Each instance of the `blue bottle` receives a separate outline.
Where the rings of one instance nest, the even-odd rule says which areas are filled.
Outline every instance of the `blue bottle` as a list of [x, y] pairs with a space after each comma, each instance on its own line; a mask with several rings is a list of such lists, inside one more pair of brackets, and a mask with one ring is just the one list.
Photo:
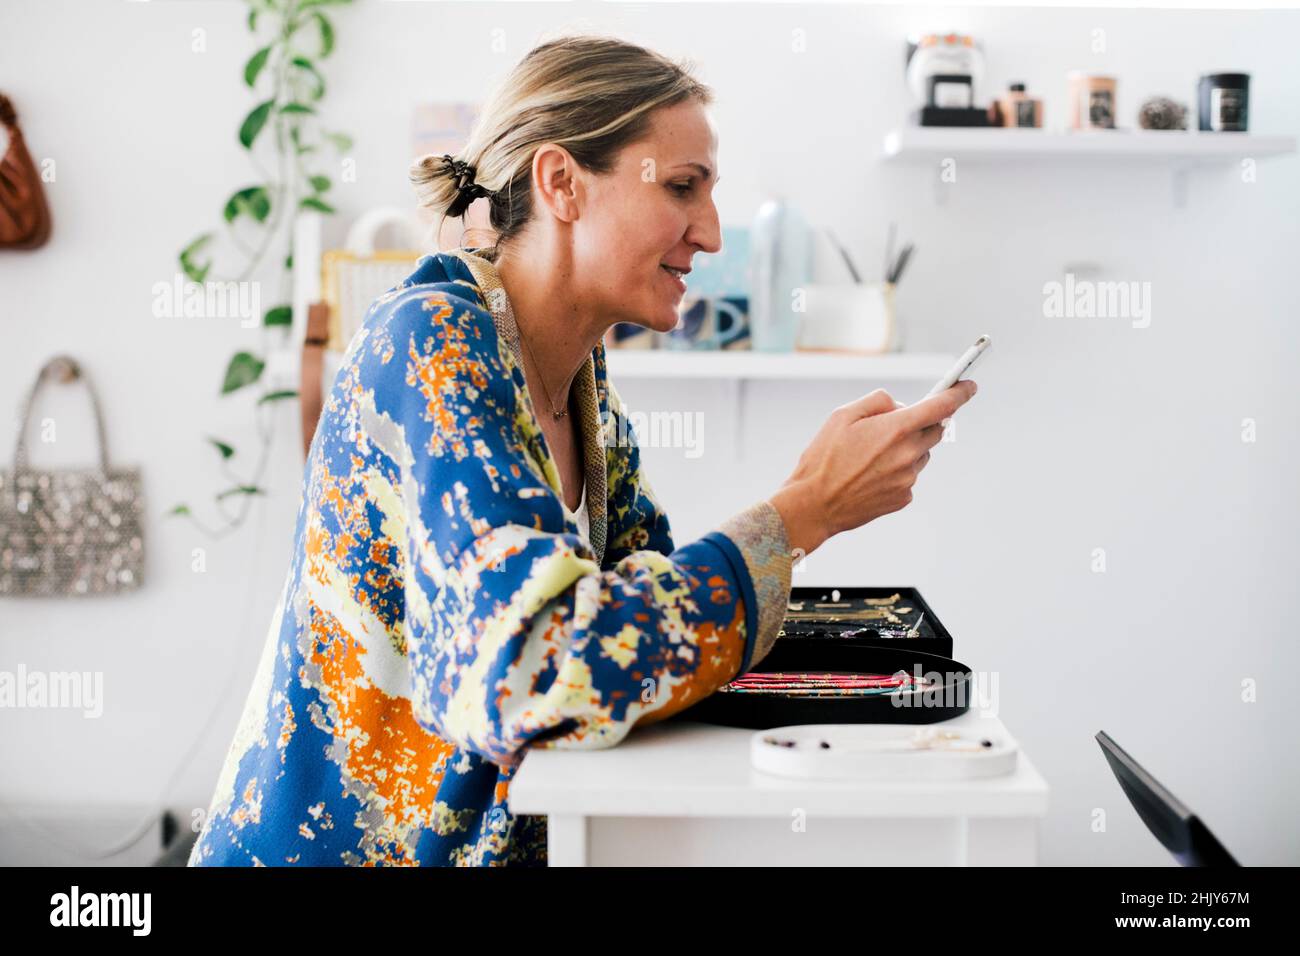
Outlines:
[[794, 350], [800, 317], [803, 309], [804, 290], [810, 278], [812, 259], [812, 235], [807, 223], [799, 212], [783, 200], [775, 199], [764, 203], [759, 210], [750, 234], [751, 247], [748, 274], [751, 293], [750, 324], [754, 351], [789, 352]]

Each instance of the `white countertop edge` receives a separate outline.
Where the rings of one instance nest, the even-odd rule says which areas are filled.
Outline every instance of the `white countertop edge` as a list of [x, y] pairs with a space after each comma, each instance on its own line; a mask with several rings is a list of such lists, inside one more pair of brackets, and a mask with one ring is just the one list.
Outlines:
[[957, 817], [987, 819], [1046, 818], [1048, 806], [1046, 795], [1023, 799], [1010, 799], [1006, 794], [992, 795], [984, 801], [970, 801], [958, 808], [947, 795], [936, 795], [935, 801], [919, 801], [912, 795], [893, 795], [893, 799], [867, 803], [860, 800], [836, 799], [823, 795], [806, 795], [801, 799], [720, 805], [715, 802], [706, 804], [668, 794], [655, 801], [642, 794], [637, 801], [617, 799], [617, 795], [602, 794], [598, 798], [586, 800], [572, 794], [537, 792], [518, 800], [512, 792], [509, 802], [510, 813], [526, 815], [564, 815], [592, 817], [718, 818], [789, 818], [796, 808], [818, 818], [946, 819]]

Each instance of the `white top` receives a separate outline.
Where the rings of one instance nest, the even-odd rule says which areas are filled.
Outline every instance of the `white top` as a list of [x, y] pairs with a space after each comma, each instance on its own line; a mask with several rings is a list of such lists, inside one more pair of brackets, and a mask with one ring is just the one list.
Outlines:
[[576, 513], [568, 509], [561, 496], [561, 504], [567, 518], [574, 520], [578, 525], [582, 535], [586, 539], [590, 539], [589, 518], [586, 505], [586, 488], [584, 479], [583, 487]]

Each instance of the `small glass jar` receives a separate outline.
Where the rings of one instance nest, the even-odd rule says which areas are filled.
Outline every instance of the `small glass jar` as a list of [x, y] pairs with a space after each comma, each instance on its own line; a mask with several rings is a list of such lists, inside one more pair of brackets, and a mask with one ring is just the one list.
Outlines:
[[1011, 83], [1008, 93], [993, 101], [989, 109], [989, 117], [991, 125], [1005, 127], [1042, 128], [1042, 99], [1027, 96], [1024, 83]]

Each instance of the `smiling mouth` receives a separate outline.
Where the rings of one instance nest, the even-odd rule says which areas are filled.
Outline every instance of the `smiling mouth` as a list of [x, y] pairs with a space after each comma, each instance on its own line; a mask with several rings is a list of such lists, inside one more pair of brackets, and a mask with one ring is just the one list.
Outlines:
[[661, 264], [660, 269], [672, 277], [678, 288], [679, 293], [684, 293], [686, 289], [684, 280], [684, 276], [690, 271], [689, 268], [684, 270], [672, 267], [665, 264]]

